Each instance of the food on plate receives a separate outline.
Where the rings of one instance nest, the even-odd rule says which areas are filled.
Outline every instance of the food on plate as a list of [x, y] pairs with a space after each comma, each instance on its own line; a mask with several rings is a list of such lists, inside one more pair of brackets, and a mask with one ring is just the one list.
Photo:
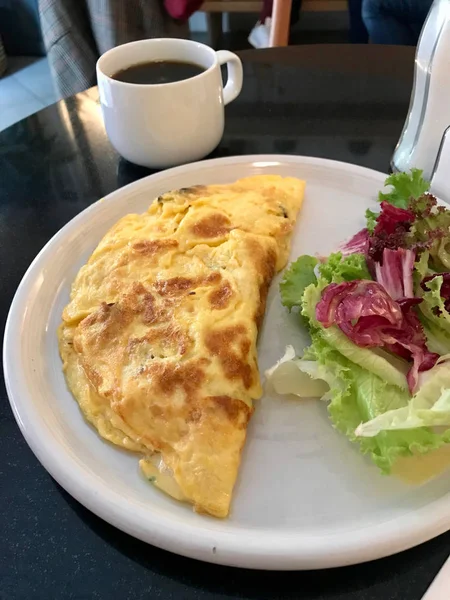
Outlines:
[[253, 176], [227, 185], [195, 186], [164, 194], [152, 203], [145, 214], [128, 214], [109, 230], [73, 283], [69, 304], [64, 309], [59, 341], [66, 379], [86, 418], [106, 440], [142, 455], [141, 470], [153, 484], [175, 498], [192, 503], [197, 511], [220, 517], [227, 516], [254, 399], [261, 395], [256, 346], [258, 328], [263, 318], [268, 287], [275, 273], [285, 266], [288, 259], [291, 235], [304, 194], [304, 181], [274, 176]]
[[409, 480], [422, 481], [434, 476], [450, 463], [450, 212], [428, 192], [429, 186], [418, 169], [410, 172], [391, 175], [385, 182], [392, 190], [379, 194], [380, 211], [366, 211], [367, 225], [336, 252], [325, 258], [303, 255], [290, 265], [280, 286], [282, 303], [289, 309], [299, 311], [299, 326], [307, 326], [311, 336], [311, 344], [298, 358], [293, 347], [288, 347], [285, 356], [266, 374], [276, 392], [306, 397], [320, 397], [327, 401], [329, 416], [335, 428], [359, 445], [361, 452], [368, 455], [383, 473], [395, 473]]

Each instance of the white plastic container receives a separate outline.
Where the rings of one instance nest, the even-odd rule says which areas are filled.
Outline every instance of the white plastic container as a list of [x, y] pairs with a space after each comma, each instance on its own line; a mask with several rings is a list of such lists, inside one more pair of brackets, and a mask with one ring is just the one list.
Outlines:
[[431, 178], [441, 142], [445, 131], [450, 124], [450, 0], [434, 0], [422, 31], [416, 51], [414, 84], [407, 118], [400, 139], [394, 152], [391, 164], [393, 171], [406, 171], [414, 167], [423, 169], [425, 178]]

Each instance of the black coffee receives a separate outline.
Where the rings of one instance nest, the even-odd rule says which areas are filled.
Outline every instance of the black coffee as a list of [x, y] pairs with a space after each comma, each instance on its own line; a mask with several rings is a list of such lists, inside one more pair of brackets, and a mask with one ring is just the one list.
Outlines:
[[136, 84], [161, 84], [181, 81], [195, 76], [205, 71], [203, 67], [193, 63], [174, 61], [155, 61], [151, 62], [140, 63], [119, 71], [112, 76], [113, 79], [124, 82]]

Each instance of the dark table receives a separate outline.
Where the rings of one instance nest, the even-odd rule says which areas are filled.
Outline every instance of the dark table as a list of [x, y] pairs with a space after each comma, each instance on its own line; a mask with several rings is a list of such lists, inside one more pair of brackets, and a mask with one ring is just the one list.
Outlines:
[[[354, 567], [317, 572], [255, 572], [215, 566], [172, 555], [131, 538], [93, 515], [61, 489], [39, 464], [22, 437], [12, 415], [2, 383], [0, 410], [0, 598], [9, 600], [104, 599], [137, 600], [147, 598], [213, 600], [233, 597], [260, 600], [272, 598], [345, 600], [419, 600], [450, 552], [450, 533], [397, 556]], [[312, 155], [352, 162], [386, 172], [406, 115], [412, 83], [414, 54], [411, 48], [364, 46], [313, 46], [242, 53], [246, 81], [240, 99], [228, 106], [224, 140], [213, 156], [259, 153], [282, 153]], [[4, 323], [13, 294], [30, 261], [55, 232], [85, 207], [115, 189], [150, 173], [121, 160], [106, 139], [95, 88], [44, 110], [0, 133], [0, 318]]]

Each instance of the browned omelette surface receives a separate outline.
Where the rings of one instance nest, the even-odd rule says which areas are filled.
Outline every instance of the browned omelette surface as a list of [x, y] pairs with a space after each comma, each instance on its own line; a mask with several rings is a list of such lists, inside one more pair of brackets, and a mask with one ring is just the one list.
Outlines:
[[106, 440], [142, 454], [141, 468], [150, 481], [177, 499], [191, 502], [196, 510], [220, 517], [227, 516], [254, 399], [261, 396], [256, 347], [258, 327], [263, 317], [267, 292], [273, 275], [287, 263], [292, 230], [303, 198], [304, 181], [274, 176], [255, 176], [229, 185], [199, 186], [168, 193], [157, 199], [143, 215], [127, 215], [108, 232], [76, 278], [60, 329], [60, 349], [67, 381], [85, 416]]

